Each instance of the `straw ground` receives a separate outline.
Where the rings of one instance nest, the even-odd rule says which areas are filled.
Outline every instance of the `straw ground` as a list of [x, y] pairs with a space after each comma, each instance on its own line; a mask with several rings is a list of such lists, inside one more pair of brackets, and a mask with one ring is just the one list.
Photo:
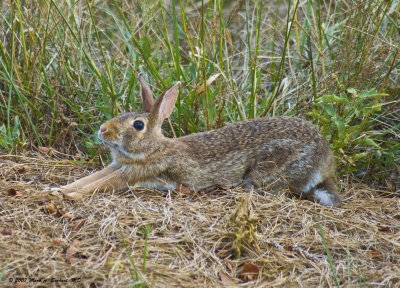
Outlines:
[[133, 283], [142, 287], [220, 287], [224, 286], [259, 287], [396, 287], [400, 284], [400, 200], [389, 192], [373, 190], [364, 185], [340, 184], [344, 200], [342, 208], [328, 208], [308, 201], [291, 198], [285, 190], [273, 195], [265, 191], [248, 191], [226, 188], [207, 193], [189, 193], [185, 191], [167, 193], [151, 190], [131, 190], [127, 192], [107, 194], [98, 193], [82, 201], [73, 202], [65, 201], [58, 195], [42, 191], [47, 187], [69, 182], [100, 168], [99, 165], [79, 165], [37, 153], [19, 156], [1, 155], [0, 174], [0, 224], [0, 264], [7, 267], [1, 286], [14, 287], [9, 279], [25, 278], [27, 282], [35, 279], [41, 283], [26, 283], [25, 287], [53, 287], [47, 281], [64, 281], [62, 287], [125, 287]]

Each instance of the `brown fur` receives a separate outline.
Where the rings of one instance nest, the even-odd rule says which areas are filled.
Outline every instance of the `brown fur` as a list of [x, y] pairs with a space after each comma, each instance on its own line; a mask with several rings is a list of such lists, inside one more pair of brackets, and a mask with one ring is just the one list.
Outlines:
[[[99, 132], [99, 138], [112, 150], [113, 162], [105, 169], [61, 188], [66, 198], [78, 199], [82, 194], [92, 193], [98, 190], [120, 190], [132, 185], [166, 190], [174, 188], [179, 183], [194, 189], [205, 189], [220, 186], [245, 184], [257, 187], [264, 186], [270, 187], [271, 183], [276, 187], [288, 186], [292, 192], [300, 195], [305, 194], [313, 199], [313, 193], [321, 204], [332, 206], [340, 206], [340, 201], [333, 178], [335, 169], [333, 156], [327, 142], [314, 126], [307, 121], [294, 117], [260, 118], [229, 124], [219, 129], [172, 139], [164, 137], [161, 132], [161, 123], [172, 112], [178, 93], [177, 84], [166, 91], [154, 102], [151, 91], [143, 77], [139, 76], [142, 87], [142, 94], [145, 112], [139, 113], [124, 113], [104, 123]], [[145, 127], [141, 132], [132, 127], [135, 120], [143, 121]]]

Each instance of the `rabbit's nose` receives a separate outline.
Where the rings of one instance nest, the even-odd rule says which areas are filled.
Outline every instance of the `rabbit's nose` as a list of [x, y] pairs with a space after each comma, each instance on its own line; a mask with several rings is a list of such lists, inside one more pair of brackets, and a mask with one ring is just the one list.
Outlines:
[[107, 132], [107, 127], [104, 125], [103, 124], [100, 128], [100, 133], [103, 133]]

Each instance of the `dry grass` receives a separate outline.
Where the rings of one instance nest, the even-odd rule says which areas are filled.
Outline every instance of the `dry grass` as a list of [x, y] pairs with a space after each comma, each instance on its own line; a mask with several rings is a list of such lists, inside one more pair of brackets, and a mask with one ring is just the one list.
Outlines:
[[[0, 224], [0, 269], [7, 265], [2, 281], [7, 286], [13, 287], [8, 278], [62, 279], [69, 280], [61, 286], [72, 287], [125, 287], [134, 281], [131, 275], [133, 268], [127, 256], [128, 250], [134, 260], [141, 280], [150, 287], [212, 287], [229, 286], [231, 282], [241, 287], [332, 287], [336, 285], [319, 230], [318, 218], [331, 254], [339, 282], [342, 286], [379, 287], [400, 287], [400, 199], [382, 191], [374, 191], [365, 186], [344, 186], [343, 198], [347, 198], [341, 208], [326, 208], [308, 201], [293, 200], [285, 192], [274, 195], [264, 192], [250, 193], [238, 189], [213, 192], [205, 195], [201, 193], [181, 194], [174, 192], [170, 194], [149, 190], [136, 190], [106, 195], [100, 193], [82, 201], [69, 202], [47, 192], [40, 192], [47, 186], [56, 186], [88, 174], [88, 168], [100, 169], [94, 166], [73, 164], [44, 156], [31, 154], [26, 156], [0, 155]], [[145, 244], [143, 225], [151, 224], [147, 246], [146, 273], [141, 275]], [[258, 275], [242, 275], [240, 268], [246, 262], [255, 263], [259, 269]], [[49, 287], [57, 284], [27, 283], [25, 287]], [[72, 283], [72, 278], [80, 278], [80, 284]], [[242, 255], [237, 259], [234, 255], [239, 249]], [[55, 208], [59, 210], [54, 214], [49, 213]]]

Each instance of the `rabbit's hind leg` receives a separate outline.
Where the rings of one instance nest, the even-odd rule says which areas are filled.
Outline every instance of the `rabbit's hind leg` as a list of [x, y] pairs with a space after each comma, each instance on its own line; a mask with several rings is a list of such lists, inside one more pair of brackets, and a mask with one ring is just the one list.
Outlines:
[[335, 183], [332, 176], [328, 173], [328, 175], [323, 175], [319, 169], [311, 173], [294, 175], [293, 174], [292, 180], [289, 185], [290, 190], [293, 194], [297, 195], [301, 198], [310, 200], [315, 201], [320, 204], [326, 206], [340, 206], [341, 201], [338, 193], [336, 187]]
[[270, 191], [278, 191], [284, 189], [286, 185], [285, 177], [276, 172], [275, 165], [270, 161], [265, 161], [264, 165], [259, 165], [255, 168], [250, 169], [244, 174], [243, 181], [244, 185], [248, 188], [261, 188], [266, 189]]
[[332, 206], [336, 207], [340, 206], [341, 202], [338, 192], [336, 188], [336, 184], [332, 178], [327, 178], [329, 179], [326, 179], [321, 183], [316, 186], [313, 190], [313, 195], [315, 199], [319, 204], [327, 206]]

